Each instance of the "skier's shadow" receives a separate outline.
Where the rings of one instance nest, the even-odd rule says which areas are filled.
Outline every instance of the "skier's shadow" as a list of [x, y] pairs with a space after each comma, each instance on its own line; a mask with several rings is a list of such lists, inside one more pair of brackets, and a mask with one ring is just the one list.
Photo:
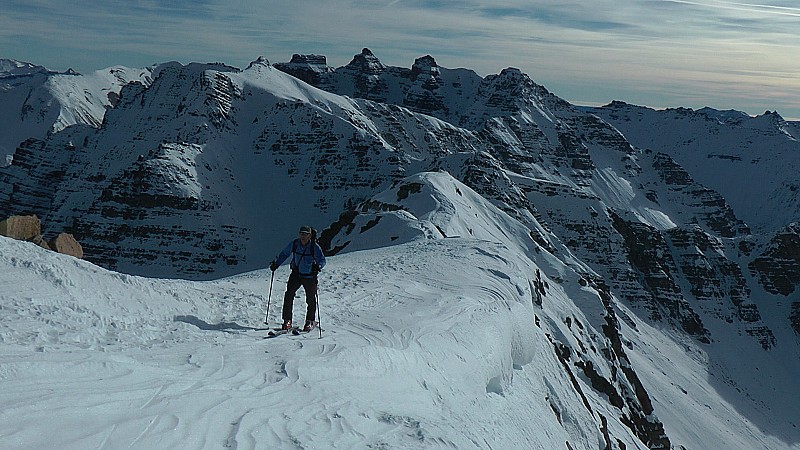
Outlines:
[[234, 322], [221, 322], [214, 324], [209, 323], [193, 315], [178, 315], [173, 318], [174, 322], [183, 322], [195, 326], [201, 330], [212, 331], [232, 332], [251, 331], [267, 330], [270, 328], [259, 328], [240, 325]]

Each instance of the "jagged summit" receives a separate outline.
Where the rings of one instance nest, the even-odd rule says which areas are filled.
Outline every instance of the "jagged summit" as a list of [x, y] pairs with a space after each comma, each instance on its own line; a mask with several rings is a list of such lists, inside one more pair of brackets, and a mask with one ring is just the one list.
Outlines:
[[385, 66], [380, 61], [368, 48], [364, 48], [360, 53], [355, 55], [351, 61], [345, 67], [360, 73], [371, 75], [377, 75], [385, 70]]
[[327, 64], [327, 58], [323, 55], [306, 55], [294, 54], [290, 62], [286, 63], [277, 63], [273, 66], [284, 72], [289, 73], [311, 85], [320, 85], [321, 79], [321, 75], [333, 71]]
[[426, 76], [436, 80], [440, 75], [438, 66], [434, 58], [429, 55], [424, 56], [416, 59], [411, 69], [411, 79], [416, 80], [420, 76]]
[[269, 60], [265, 57], [260, 55], [257, 59], [249, 63], [247, 69], [249, 69], [256, 65], [258, 65], [269, 66], [270, 64]]

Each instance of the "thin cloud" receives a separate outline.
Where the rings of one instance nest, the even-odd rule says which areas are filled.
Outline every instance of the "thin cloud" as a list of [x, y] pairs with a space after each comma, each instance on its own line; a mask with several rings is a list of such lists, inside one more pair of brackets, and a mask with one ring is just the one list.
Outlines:
[[26, 60], [60, 71], [72, 67], [84, 72], [119, 64], [138, 67], [176, 59], [182, 63], [220, 61], [242, 67], [262, 54], [274, 62], [287, 61], [293, 53], [325, 54], [332, 66], [346, 65], [362, 47], [369, 47], [386, 64], [410, 67], [414, 59], [429, 53], [444, 67], [466, 67], [485, 75], [516, 66], [561, 97], [598, 103], [615, 98], [646, 98], [650, 95], [663, 105], [696, 107], [706, 94], [719, 105], [759, 114], [764, 108], [753, 96], [776, 102], [771, 109], [789, 110], [788, 116], [800, 117], [800, 110], [790, 93], [800, 91], [800, 62], [793, 56], [800, 47], [800, 10], [787, 0], [751, 3], [714, 0], [598, 0], [594, 2], [542, 0], [535, 1], [353, 0], [310, 1], [244, 0], [109, 1], [91, 4], [81, 1], [9, 0], [0, 19], [0, 56]]
[[800, 17], [800, 8], [790, 6], [763, 4], [756, 4], [732, 2], [718, 1], [711, 0], [707, 1], [671, 0], [663, 0], [669, 2], [695, 5], [710, 8], [728, 9], [729, 10], [744, 11], [749, 13], [756, 12], [774, 15], [782, 15], [794, 17]]

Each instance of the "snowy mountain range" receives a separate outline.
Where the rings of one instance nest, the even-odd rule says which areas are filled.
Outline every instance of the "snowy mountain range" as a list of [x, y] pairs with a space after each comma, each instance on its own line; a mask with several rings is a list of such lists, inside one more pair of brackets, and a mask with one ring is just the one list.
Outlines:
[[[338, 431], [295, 434], [275, 431], [249, 447], [295, 439], [298, 446], [322, 448], [323, 436], [346, 447], [571, 448], [708, 448], [796, 448], [800, 442], [797, 377], [800, 373], [800, 205], [797, 200], [800, 126], [770, 111], [756, 118], [730, 111], [674, 109], [659, 111], [616, 102], [598, 109], [570, 105], [513, 67], [484, 78], [469, 70], [440, 68], [430, 55], [417, 59], [410, 69], [386, 66], [366, 48], [346, 66], [332, 69], [321, 55], [295, 55], [291, 62], [271, 64], [261, 57], [242, 70], [220, 64], [163, 64], [144, 69], [112, 68], [89, 76], [55, 73], [4, 60], [0, 84], [0, 136], [10, 164], [0, 169], [0, 215], [38, 214], [45, 233], [66, 230], [78, 237], [88, 260], [115, 273], [77, 263], [62, 271], [59, 259], [2, 239], [4, 272], [40, 288], [0, 290], [3, 307], [20, 319], [2, 327], [0, 338], [12, 348], [103, 348], [111, 344], [139, 363], [148, 357], [139, 344], [117, 343], [118, 314], [126, 315], [117, 280], [133, 280], [133, 314], [144, 326], [170, 330], [152, 335], [171, 349], [184, 334], [194, 350], [216, 338], [237, 357], [233, 370], [245, 370], [243, 336], [252, 333], [267, 274], [260, 271], [303, 223], [319, 226], [321, 244], [332, 254], [330, 322], [342, 330], [312, 346], [324, 356], [314, 363], [267, 350], [276, 365], [332, 364], [344, 375], [361, 363], [378, 371], [372, 379], [392, 408], [370, 412], [378, 400], [329, 411]], [[435, 417], [404, 400], [399, 379], [377, 375], [400, 371], [427, 388], [411, 399], [446, 409]], [[347, 398], [321, 391], [298, 396], [331, 405]], [[139, 367], [127, 382], [152, 384], [157, 376]], [[109, 287], [86, 296], [87, 284], [64, 281], [74, 277]], [[141, 438], [116, 442], [141, 445], [164, 435], [145, 432]], [[322, 380], [299, 371], [290, 377], [299, 385]], [[199, 412], [161, 406], [155, 414], [194, 414]], [[63, 320], [40, 313], [65, 307], [70, 302]], [[310, 426], [317, 420], [305, 409], [295, 416]], [[101, 314], [86, 331], [87, 315], [98, 308]], [[461, 389], [451, 385], [478, 365]], [[327, 387], [349, 393], [345, 378]], [[279, 398], [268, 382], [253, 388]], [[335, 345], [359, 350], [324, 355]], [[158, 311], [151, 323], [137, 309]], [[53, 293], [66, 283], [68, 301]], [[180, 312], [184, 308], [197, 302], [198, 313]], [[215, 305], [219, 297], [241, 305]], [[93, 437], [69, 442], [77, 449]], [[215, 281], [164, 281], [165, 277]], [[248, 420], [268, 420], [247, 410]], [[277, 428], [291, 427], [289, 414]], [[457, 432], [463, 419], [471, 432]]]
[[98, 71], [89, 75], [81, 75], [71, 70], [61, 73], [50, 71], [41, 66], [0, 58], [0, 106], [0, 149], [0, 162], [7, 164], [19, 144], [29, 138], [43, 139], [50, 133], [58, 132], [69, 126], [78, 124], [99, 127], [102, 123], [106, 111], [116, 104], [121, 87], [132, 81], [149, 82], [151, 69], [130, 69], [120, 66]]

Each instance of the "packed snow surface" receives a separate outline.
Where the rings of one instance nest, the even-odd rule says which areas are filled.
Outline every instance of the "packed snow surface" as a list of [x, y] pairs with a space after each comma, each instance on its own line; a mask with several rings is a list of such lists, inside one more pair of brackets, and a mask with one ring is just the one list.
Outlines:
[[[476, 239], [423, 240], [331, 257], [321, 277], [319, 297], [322, 332], [265, 339], [269, 328], [262, 323], [269, 299], [270, 326], [276, 326], [288, 269], [257, 271], [214, 281], [196, 282], [142, 278], [116, 273], [26, 243], [0, 238], [0, 448], [28, 449], [147, 448], [430, 448], [558, 449], [568, 441], [573, 449], [596, 449], [599, 435], [566, 377], [544, 333], [566, 333], [560, 316], [570, 314], [591, 327], [597, 298], [576, 286], [565, 290], [553, 283], [541, 311], [531, 303], [531, 260], [500, 243]], [[782, 448], [786, 445], [764, 436], [719, 397], [703, 374], [704, 359], [699, 351], [691, 351], [640, 322], [634, 361], [660, 385], [654, 401], [674, 440], [699, 449], [698, 440], [716, 436], [730, 448]], [[304, 301], [295, 301], [294, 320], [303, 320]], [[646, 448], [628, 433], [627, 448]], [[679, 388], [692, 394], [673, 406]], [[600, 395], [579, 379], [590, 399]], [[626, 436], [625, 430], [614, 429], [615, 436]], [[581, 312], [571, 299], [585, 304]]]

